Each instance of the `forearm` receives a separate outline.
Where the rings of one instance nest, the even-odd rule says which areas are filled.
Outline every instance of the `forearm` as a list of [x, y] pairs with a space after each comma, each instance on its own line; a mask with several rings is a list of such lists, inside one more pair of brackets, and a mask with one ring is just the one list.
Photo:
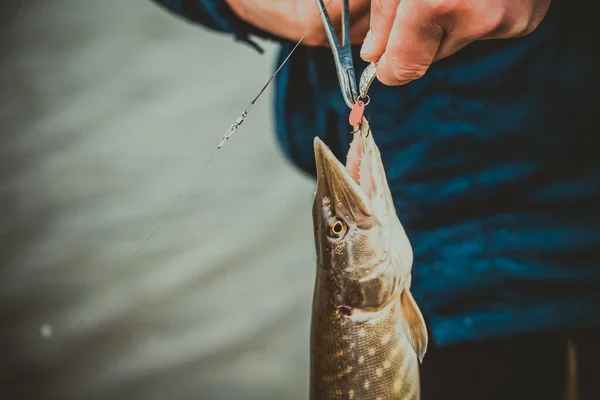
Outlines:
[[181, 17], [195, 24], [201, 25], [209, 29], [219, 32], [231, 34], [238, 40], [246, 43], [262, 53], [262, 50], [250, 37], [255, 36], [280, 41], [281, 39], [262, 30], [250, 24], [238, 17], [224, 0], [149, 0], [180, 17]]
[[[320, 11], [317, 3], [313, 0], [223, 0], [237, 16], [248, 24], [279, 39], [279, 41], [288, 41], [296, 44], [302, 38], [302, 45], [313, 46], [329, 46], [328, 38], [322, 21], [320, 17]], [[369, 18], [370, 0], [355, 0], [350, 7], [350, 41], [355, 44], [362, 43], [369, 26]], [[334, 26], [341, 26], [342, 1], [329, 5], [327, 10]]]

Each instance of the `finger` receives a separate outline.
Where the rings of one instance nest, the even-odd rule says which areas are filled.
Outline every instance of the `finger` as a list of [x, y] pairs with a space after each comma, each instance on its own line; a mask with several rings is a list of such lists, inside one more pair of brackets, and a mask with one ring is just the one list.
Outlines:
[[551, 2], [550, 0], [546, 0], [539, 2], [535, 5], [532, 17], [528, 26], [522, 34], [521, 36], [525, 36], [530, 34], [537, 29], [542, 22], [546, 16], [550, 6]]
[[386, 85], [399, 85], [407, 83], [423, 76], [433, 61], [444, 37], [444, 30], [437, 22], [437, 15], [433, 8], [426, 6], [427, 2], [422, 2], [418, 0], [404, 0], [400, 2], [385, 51], [377, 65], [377, 78]]
[[462, 38], [456, 38], [458, 39], [451, 38], [445, 39], [442, 42], [442, 43], [433, 61], [435, 62], [450, 56], [465, 47], [473, 41], [472, 39]]
[[372, 0], [371, 3], [370, 29], [361, 49], [361, 57], [366, 61], [377, 61], [385, 51], [386, 45], [393, 26], [396, 13], [400, 0]]
[[456, 10], [454, 12], [438, 13], [437, 21], [438, 25], [443, 27], [444, 33], [440, 46], [434, 58], [434, 62], [450, 56], [465, 47], [476, 39], [471, 27], [477, 24], [470, 22], [478, 19], [473, 17], [473, 13], [470, 7], [463, 7], [460, 11]]

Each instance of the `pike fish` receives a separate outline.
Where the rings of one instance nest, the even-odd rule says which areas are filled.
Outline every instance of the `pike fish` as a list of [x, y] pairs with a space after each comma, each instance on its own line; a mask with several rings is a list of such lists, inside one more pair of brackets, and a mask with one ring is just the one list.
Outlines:
[[345, 167], [317, 136], [314, 141], [314, 147], [317, 175], [317, 184], [312, 211], [317, 264], [311, 323], [310, 354], [310, 400], [391, 400], [420, 399], [419, 364], [427, 351], [428, 337], [424, 319], [410, 291], [413, 254], [410, 242], [397, 216], [379, 152], [367, 121], [364, 117], [355, 131]]

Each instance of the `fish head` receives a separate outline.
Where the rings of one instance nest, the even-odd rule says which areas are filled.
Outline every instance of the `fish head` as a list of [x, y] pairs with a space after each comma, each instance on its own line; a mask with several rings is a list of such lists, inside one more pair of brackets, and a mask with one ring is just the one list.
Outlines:
[[317, 137], [314, 141], [314, 146], [317, 175], [317, 185], [313, 206], [313, 222], [318, 264], [335, 284], [330, 285], [333, 302], [338, 306], [363, 309], [379, 308], [390, 301], [399, 288], [410, 284], [410, 275], [413, 257], [412, 249], [397, 216], [379, 151], [374, 141], [367, 122], [364, 118], [353, 138], [345, 166], [340, 162], [326, 145]]

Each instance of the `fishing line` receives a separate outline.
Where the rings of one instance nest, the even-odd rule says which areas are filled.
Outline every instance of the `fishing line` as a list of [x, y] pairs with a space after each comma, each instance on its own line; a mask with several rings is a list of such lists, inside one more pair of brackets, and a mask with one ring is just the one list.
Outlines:
[[240, 116], [232, 125], [228, 131], [222, 136], [217, 148], [220, 149], [224, 144], [233, 134], [242, 123], [255, 103], [286, 63], [297, 48], [319, 19], [329, 5], [334, 0], [329, 0], [302, 36], [281, 64], [272, 75], [254, 99], [250, 103]]
[[[254, 105], [286, 63], [319, 19], [329, 5], [334, 0], [329, 0], [325, 6], [319, 13], [287, 56], [259, 92], [229, 129], [221, 138], [216, 148], [196, 174], [190, 184], [189, 189], [185, 191], [163, 212], [155, 225], [148, 234], [134, 253], [131, 259], [121, 270], [117, 278], [120, 278], [138, 258], [145, 246], [155, 234], [179, 202], [185, 197], [188, 192], [192, 188], [199, 177], [209, 164], [227, 140], [231, 137], [244, 121]], [[76, 330], [78, 330], [100, 304], [103, 300], [116, 284], [116, 281], [105, 291], [98, 301], [94, 304], [77, 325]]]
[[[178, 203], [184, 198], [187, 192], [185, 190], [168, 208], [161, 216], [155, 225], [142, 242], [132, 257], [129, 263], [126, 264], [122, 269], [119, 277], [132, 266], [142, 252], [146, 244], [147, 244], [170, 214]], [[114, 286], [116, 282], [106, 290], [100, 298], [79, 323], [76, 328], [77, 331], [88, 318], [92, 311], [96, 309]], [[215, 150], [196, 174], [191, 182], [190, 186], [191, 188], [216, 154], [218, 150]]]

